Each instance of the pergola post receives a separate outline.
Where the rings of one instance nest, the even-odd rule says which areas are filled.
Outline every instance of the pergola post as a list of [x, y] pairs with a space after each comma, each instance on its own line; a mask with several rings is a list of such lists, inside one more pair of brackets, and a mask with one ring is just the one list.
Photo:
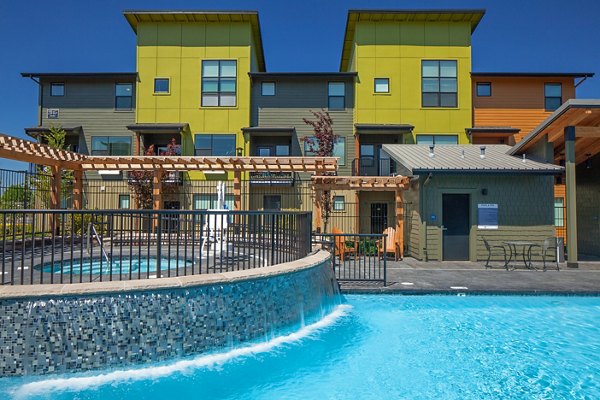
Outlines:
[[50, 204], [50, 209], [60, 209], [61, 201], [61, 168], [56, 165], [51, 167]]
[[76, 210], [81, 210], [83, 201], [83, 169], [77, 169], [73, 171], [74, 176], [73, 189], [73, 208]]
[[566, 210], [567, 240], [567, 267], [578, 268], [577, 230], [577, 215], [576, 192], [576, 161], [575, 148], [576, 130], [575, 126], [566, 126], [564, 130], [565, 156], [566, 182]]
[[156, 169], [153, 174], [153, 210], [159, 210], [163, 209], [162, 183], [162, 179], [164, 174], [164, 169]]
[[315, 219], [315, 229], [317, 232], [321, 232], [322, 222], [322, 206], [323, 190], [319, 189], [315, 189], [314, 192], [314, 197]]
[[403, 201], [402, 190], [396, 188], [395, 193], [396, 217], [396, 231], [398, 236], [399, 244], [400, 259], [404, 257], [404, 214]]
[[142, 155], [141, 152], [141, 136], [139, 132], [135, 132], [136, 136], [136, 140], [135, 145], [134, 154], [140, 156], [138, 155]]
[[234, 170], [233, 190], [234, 204], [234, 210], [239, 211], [241, 210], [241, 186], [242, 174], [240, 170], [236, 170], [235, 172]]

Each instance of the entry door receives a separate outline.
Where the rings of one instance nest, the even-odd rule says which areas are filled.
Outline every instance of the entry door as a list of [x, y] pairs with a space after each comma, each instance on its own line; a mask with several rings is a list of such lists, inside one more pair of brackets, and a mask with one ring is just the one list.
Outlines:
[[469, 260], [469, 233], [470, 229], [469, 206], [470, 203], [468, 194], [442, 194], [443, 236], [443, 260], [454, 261]]
[[387, 218], [388, 212], [387, 203], [371, 203], [371, 233], [380, 234], [387, 228]]

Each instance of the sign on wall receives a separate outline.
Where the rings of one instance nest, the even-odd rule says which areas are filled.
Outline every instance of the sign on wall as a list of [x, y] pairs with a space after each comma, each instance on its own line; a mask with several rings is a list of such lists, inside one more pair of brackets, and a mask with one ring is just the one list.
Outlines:
[[478, 204], [478, 229], [498, 229], [498, 204]]
[[51, 108], [47, 109], [47, 118], [50, 119], [58, 119], [59, 117], [59, 109], [49, 109]]

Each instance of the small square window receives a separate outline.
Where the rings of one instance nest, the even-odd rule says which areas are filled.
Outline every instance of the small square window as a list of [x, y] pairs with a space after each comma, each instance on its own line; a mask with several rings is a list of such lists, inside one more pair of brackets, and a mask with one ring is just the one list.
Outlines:
[[374, 89], [375, 93], [389, 93], [389, 78], [375, 78], [374, 81]]
[[261, 87], [261, 92], [262, 96], [274, 96], [275, 94], [275, 82], [262, 82]]
[[119, 208], [122, 209], [129, 209], [130, 207], [130, 196], [127, 194], [123, 194], [125, 195], [119, 195]]
[[487, 82], [488, 83], [477, 83], [476, 86], [476, 92], [477, 96], [482, 97], [490, 97], [491, 95], [491, 83]]
[[334, 196], [333, 203], [333, 210], [336, 211], [344, 211], [345, 209], [345, 197], [343, 196]]
[[155, 78], [154, 81], [154, 93], [166, 94], [170, 93], [170, 83], [169, 78]]
[[50, 95], [53, 96], [64, 96], [65, 94], [65, 84], [63, 83], [51, 83], [51, 88]]

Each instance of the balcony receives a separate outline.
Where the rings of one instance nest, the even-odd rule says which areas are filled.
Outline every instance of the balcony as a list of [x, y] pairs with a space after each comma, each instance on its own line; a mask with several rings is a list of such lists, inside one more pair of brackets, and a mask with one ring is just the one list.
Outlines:
[[396, 171], [396, 167], [394, 161], [388, 158], [377, 159], [373, 157], [362, 157], [353, 160], [353, 176], [393, 176]]
[[266, 185], [289, 186], [293, 186], [295, 179], [295, 174], [292, 172], [251, 172], [249, 177], [251, 185]]

